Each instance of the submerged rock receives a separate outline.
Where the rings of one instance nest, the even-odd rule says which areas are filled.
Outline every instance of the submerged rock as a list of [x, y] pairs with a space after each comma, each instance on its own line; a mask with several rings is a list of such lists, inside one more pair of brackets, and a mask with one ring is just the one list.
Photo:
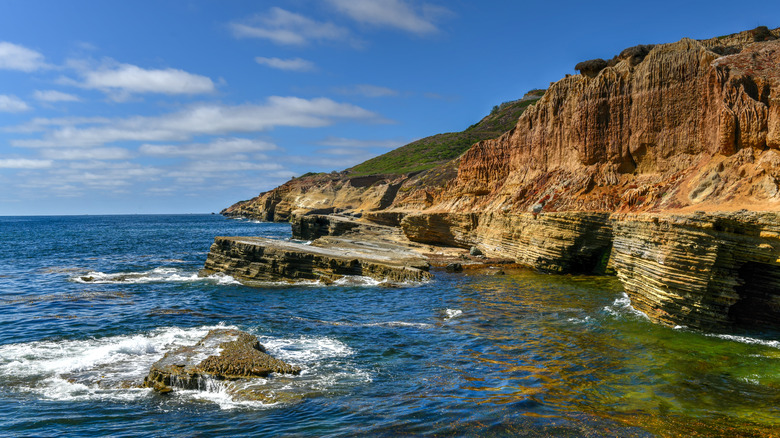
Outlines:
[[148, 375], [144, 380], [144, 385], [164, 394], [175, 389], [206, 389], [211, 381], [249, 379], [267, 376], [272, 373], [289, 374], [300, 374], [300, 368], [288, 364], [267, 354], [264, 348], [258, 341], [256, 337], [242, 331], [231, 329], [216, 329], [209, 332], [203, 339], [193, 346], [185, 346], [169, 352], [161, 359], [153, 364]]

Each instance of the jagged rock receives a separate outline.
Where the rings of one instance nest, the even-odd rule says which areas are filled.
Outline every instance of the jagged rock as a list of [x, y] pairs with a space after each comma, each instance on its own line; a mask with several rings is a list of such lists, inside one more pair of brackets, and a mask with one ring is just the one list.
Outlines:
[[211, 331], [194, 346], [181, 347], [165, 354], [163, 358], [153, 364], [148, 375], [144, 380], [144, 385], [164, 394], [175, 389], [205, 389], [209, 381], [248, 379], [259, 377], [267, 377], [270, 373], [290, 374], [300, 374], [300, 368], [290, 365], [267, 354], [264, 348], [258, 341], [256, 337], [241, 331], [230, 329], [217, 329]]
[[445, 270], [448, 272], [456, 273], [464, 271], [463, 270], [463, 268], [462, 264], [458, 263], [451, 263], [447, 265], [446, 264]]
[[483, 253], [480, 249], [475, 246], [472, 246], [470, 249], [469, 254], [472, 256], [478, 256], [483, 255]]
[[395, 282], [424, 281], [432, 278], [428, 264], [421, 256], [405, 247], [385, 242], [330, 237], [317, 240], [311, 245], [276, 240], [259, 237], [216, 237], [201, 273], [205, 275], [224, 273], [246, 283], [311, 280], [329, 283], [346, 276], [367, 276], [378, 280]]

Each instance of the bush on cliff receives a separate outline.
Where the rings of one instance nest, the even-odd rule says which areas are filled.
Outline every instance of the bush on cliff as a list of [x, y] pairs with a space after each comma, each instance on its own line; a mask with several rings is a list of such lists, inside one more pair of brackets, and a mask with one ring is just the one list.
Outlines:
[[579, 63], [575, 65], [575, 70], [577, 70], [582, 74], [587, 76], [592, 77], [596, 76], [599, 72], [608, 66], [608, 62], [603, 59], [602, 58], [592, 59], [593, 60], [584, 61]]
[[767, 26], [759, 26], [754, 29], [750, 32], [753, 34], [753, 38], [755, 42], [761, 42], [771, 40], [775, 38], [768, 28]]

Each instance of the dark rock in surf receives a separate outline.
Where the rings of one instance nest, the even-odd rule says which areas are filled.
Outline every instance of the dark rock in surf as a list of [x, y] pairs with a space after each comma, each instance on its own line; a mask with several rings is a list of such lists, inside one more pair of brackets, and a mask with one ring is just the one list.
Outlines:
[[258, 341], [256, 337], [242, 331], [231, 329], [218, 329], [211, 331], [194, 346], [185, 346], [169, 352], [161, 359], [152, 365], [143, 385], [162, 393], [170, 392], [175, 389], [206, 389], [209, 380], [234, 380], [267, 377], [270, 373], [291, 374], [300, 374], [300, 368], [288, 364], [267, 354], [264, 348]]

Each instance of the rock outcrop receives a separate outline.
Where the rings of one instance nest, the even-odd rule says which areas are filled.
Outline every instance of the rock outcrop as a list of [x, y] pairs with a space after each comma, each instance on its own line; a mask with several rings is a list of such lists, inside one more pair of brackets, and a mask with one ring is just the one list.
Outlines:
[[688, 215], [629, 214], [613, 216], [614, 238], [612, 257], [612, 265], [636, 308], [646, 314], [653, 320], [672, 325], [681, 325], [709, 330], [736, 327], [780, 329], [780, 214], [747, 212], [708, 214], [702, 213]]
[[405, 247], [384, 242], [332, 237], [317, 240], [312, 245], [257, 237], [216, 237], [200, 275], [224, 273], [250, 285], [283, 281], [320, 281], [324, 283], [331, 283], [346, 276], [366, 276], [377, 280], [397, 283], [425, 281], [432, 277], [428, 271], [429, 265], [421, 256]]
[[[362, 189], [360, 202], [344, 202], [344, 194], [353, 193], [352, 183], [289, 183], [256, 199], [252, 204], [266, 219], [288, 219], [292, 210], [304, 215], [320, 206], [347, 213], [361, 211], [363, 220], [400, 227], [411, 242], [478, 249], [489, 256], [509, 257], [525, 265], [553, 272], [617, 272], [635, 306], [656, 322], [707, 329], [723, 329], [739, 326], [776, 327], [778, 319], [778, 212], [780, 208], [780, 29], [758, 29], [702, 41], [683, 39], [674, 43], [631, 47], [610, 60], [581, 64], [583, 75], [570, 75], [551, 85], [542, 98], [520, 116], [514, 128], [496, 138], [479, 141], [457, 159], [423, 173], [375, 182], [371, 192]], [[311, 225], [321, 234], [340, 231]]]
[[163, 358], [153, 364], [148, 375], [144, 381], [144, 386], [165, 393], [178, 389], [206, 390], [215, 381], [232, 381], [262, 377], [268, 377], [270, 373], [289, 374], [299, 374], [301, 370], [267, 354], [264, 348], [258, 341], [256, 337], [241, 331], [230, 329], [219, 329], [211, 331], [195, 345], [182, 347], [165, 354]]

